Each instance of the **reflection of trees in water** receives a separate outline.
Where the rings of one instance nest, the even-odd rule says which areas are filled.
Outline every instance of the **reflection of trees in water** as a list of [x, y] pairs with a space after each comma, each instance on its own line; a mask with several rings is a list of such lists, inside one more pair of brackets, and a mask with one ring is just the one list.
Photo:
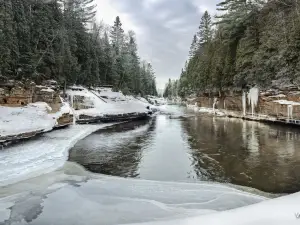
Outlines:
[[[138, 176], [138, 167], [143, 154], [143, 147], [147, 144], [147, 140], [149, 139], [156, 127], [156, 120], [154, 119], [150, 121], [135, 121], [116, 125], [93, 134], [94, 138], [96, 134], [105, 142], [108, 137], [114, 144], [105, 146], [100, 144], [96, 149], [89, 151], [89, 148], [91, 144], [89, 138], [86, 139], [83, 146], [81, 145], [79, 148], [75, 146], [71, 151], [69, 159], [83, 165], [89, 170], [93, 172], [124, 177], [134, 177]], [[144, 126], [149, 126], [144, 130], [136, 132], [134, 131]], [[88, 150], [90, 153], [86, 154]]]
[[300, 164], [300, 152], [295, 151], [295, 146], [299, 146], [299, 131], [287, 127], [268, 125], [249, 121], [221, 118], [214, 118], [202, 116], [197, 119], [197, 123], [193, 120], [189, 119], [183, 122], [183, 126], [190, 137], [189, 142], [192, 149], [191, 154], [194, 161], [193, 163], [199, 179], [204, 180], [227, 182], [254, 187], [265, 191], [274, 192], [291, 192], [298, 191], [300, 187], [300, 166], [295, 166]]

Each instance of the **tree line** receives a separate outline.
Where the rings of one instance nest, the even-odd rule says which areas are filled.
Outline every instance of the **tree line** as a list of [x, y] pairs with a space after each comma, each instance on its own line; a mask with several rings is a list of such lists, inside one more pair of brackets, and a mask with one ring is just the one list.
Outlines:
[[[295, 0], [224, 0], [217, 5], [217, 10], [221, 13], [212, 19], [211, 15], [206, 11], [203, 15], [200, 22], [199, 29], [193, 37], [189, 53], [189, 58], [181, 72], [180, 78], [177, 82], [177, 87], [174, 94], [183, 97], [193, 94], [199, 95], [203, 94], [218, 93], [222, 94], [225, 91], [234, 89], [239, 90], [256, 85], [263, 88], [270, 88], [279, 84], [296, 85], [300, 85], [300, 1]], [[166, 88], [170, 87], [169, 83]]]
[[115, 22], [111, 27], [105, 24], [95, 22], [96, 6], [93, 0], [0, 0], [0, 76], [4, 79], [31, 79], [38, 83], [48, 79], [55, 79], [62, 85], [73, 85], [73, 84], [90, 86], [103, 85], [113, 85], [115, 89], [120, 89], [126, 93], [148, 95], [157, 95], [156, 87], [155, 74], [151, 64], [141, 60], [138, 54], [138, 47], [134, 31], [124, 32], [120, 18], [116, 17]]

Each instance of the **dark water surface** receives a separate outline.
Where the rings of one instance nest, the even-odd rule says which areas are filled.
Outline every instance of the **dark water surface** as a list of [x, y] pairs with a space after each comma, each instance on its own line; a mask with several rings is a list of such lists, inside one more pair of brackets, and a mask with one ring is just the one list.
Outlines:
[[[120, 124], [93, 134], [78, 143], [70, 152], [70, 161], [77, 162], [93, 172], [124, 177], [134, 177], [144, 179], [164, 181], [185, 181], [189, 182], [208, 181], [226, 182], [256, 188], [267, 192], [282, 193], [296, 192], [300, 190], [300, 129], [283, 126], [265, 124], [237, 119], [219, 118], [201, 114], [195, 114], [185, 118], [171, 118], [165, 115], [160, 115], [149, 121], [139, 121]], [[183, 111], [182, 107], [174, 110]]]

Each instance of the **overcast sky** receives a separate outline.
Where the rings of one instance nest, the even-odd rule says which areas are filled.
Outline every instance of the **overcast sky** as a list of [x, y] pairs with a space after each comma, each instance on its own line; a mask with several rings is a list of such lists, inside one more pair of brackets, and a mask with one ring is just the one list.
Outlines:
[[186, 60], [193, 35], [197, 32], [201, 16], [206, 9], [213, 15], [215, 14], [216, 5], [219, 0], [95, 0], [98, 7], [98, 19], [103, 21], [112, 26], [116, 16], [120, 16], [125, 31], [132, 30], [136, 32], [140, 56], [145, 60], [151, 62], [156, 73], [158, 88], [163, 88], [168, 79], [177, 79]]

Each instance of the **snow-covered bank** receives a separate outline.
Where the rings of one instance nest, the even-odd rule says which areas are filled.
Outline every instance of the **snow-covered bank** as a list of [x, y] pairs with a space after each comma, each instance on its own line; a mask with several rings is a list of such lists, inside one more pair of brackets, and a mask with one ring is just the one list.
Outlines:
[[22, 107], [8, 107], [0, 106], [0, 142], [8, 141], [27, 138], [35, 136], [37, 134], [46, 132], [51, 131], [54, 127], [65, 126], [70, 125], [72, 120], [73, 114], [71, 109], [68, 103], [62, 101], [61, 106], [56, 113], [49, 113], [53, 110], [47, 103], [43, 102], [39, 102], [31, 103], [26, 106]]
[[131, 96], [126, 96], [119, 92], [114, 92], [109, 89], [93, 89], [89, 90], [83, 87], [74, 86], [70, 88], [67, 92], [69, 100], [71, 105], [75, 110], [75, 114], [77, 119], [79, 120], [83, 117], [101, 117], [119, 115], [133, 114], [140, 115], [147, 114], [149, 110], [145, 106], [146, 103]]
[[46, 133], [37, 139], [28, 141], [14, 146], [5, 148], [0, 151], [0, 186], [2, 186], [32, 177], [53, 171], [62, 166], [68, 158], [68, 150], [79, 140], [100, 129], [112, 125], [110, 124], [101, 124], [97, 125], [74, 125], [62, 130], [58, 130], [48, 133]]
[[11, 107], [4, 107], [0, 106], [0, 137], [16, 135], [24, 133], [28, 133], [37, 131], [39, 132], [43, 132], [47, 131], [52, 130], [55, 125], [56, 121], [54, 117], [47, 113], [47, 104], [41, 104], [37, 105], [33, 104], [26, 107], [19, 107], [15, 108]]

